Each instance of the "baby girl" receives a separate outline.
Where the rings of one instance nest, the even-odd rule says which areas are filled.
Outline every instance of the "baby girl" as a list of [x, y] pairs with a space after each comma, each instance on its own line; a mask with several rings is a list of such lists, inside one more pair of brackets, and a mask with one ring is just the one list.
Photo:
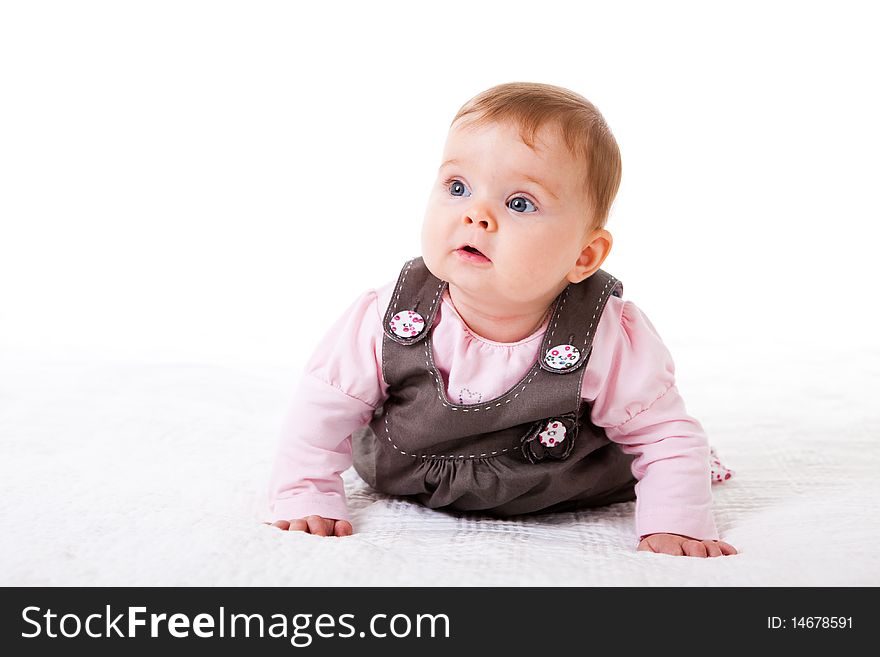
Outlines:
[[452, 121], [437, 178], [430, 195], [422, 229], [422, 255], [403, 264], [397, 279], [363, 293], [333, 325], [308, 363], [284, 423], [270, 488], [272, 526], [326, 536], [345, 536], [353, 533], [341, 475], [350, 465], [373, 489], [439, 509], [504, 517], [579, 509], [635, 500], [636, 549], [668, 554], [707, 557], [736, 554], [736, 549], [719, 539], [713, 516], [711, 484], [732, 476], [713, 455], [700, 422], [689, 416], [675, 384], [673, 359], [648, 317], [631, 301], [622, 299], [622, 283], [600, 267], [610, 252], [613, 236], [604, 228], [622, 176], [618, 145], [598, 109], [582, 96], [560, 87], [534, 83], [508, 83], [486, 90], [466, 103]]

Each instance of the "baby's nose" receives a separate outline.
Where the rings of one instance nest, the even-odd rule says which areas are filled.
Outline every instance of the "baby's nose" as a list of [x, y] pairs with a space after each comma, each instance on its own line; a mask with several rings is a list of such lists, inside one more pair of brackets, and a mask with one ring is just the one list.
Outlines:
[[496, 223], [491, 213], [484, 209], [477, 207], [470, 209], [464, 216], [463, 220], [465, 224], [478, 224], [482, 229], [493, 231], [497, 228]]

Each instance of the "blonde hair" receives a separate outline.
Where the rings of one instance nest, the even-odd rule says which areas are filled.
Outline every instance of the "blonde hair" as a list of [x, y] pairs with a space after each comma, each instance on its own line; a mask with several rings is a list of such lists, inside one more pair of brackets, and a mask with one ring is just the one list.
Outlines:
[[587, 230], [605, 227], [614, 197], [618, 191], [622, 174], [621, 156], [617, 142], [599, 110], [583, 96], [562, 87], [542, 83], [522, 82], [511, 82], [495, 86], [482, 92], [465, 103], [453, 118], [450, 127], [459, 120], [470, 116], [474, 126], [495, 122], [518, 125], [522, 141], [534, 150], [536, 133], [545, 123], [560, 128], [565, 143], [572, 156], [586, 165], [586, 176], [583, 182], [583, 191], [593, 211], [592, 221], [588, 221]]

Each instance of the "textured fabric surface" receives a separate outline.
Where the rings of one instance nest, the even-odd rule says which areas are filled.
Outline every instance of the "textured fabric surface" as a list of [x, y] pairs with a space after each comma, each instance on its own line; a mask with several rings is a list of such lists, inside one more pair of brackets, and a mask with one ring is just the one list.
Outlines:
[[344, 476], [356, 535], [329, 539], [260, 525], [276, 435], [299, 372], [290, 368], [205, 365], [101, 365], [0, 361], [0, 524], [0, 585], [880, 585], [878, 498], [880, 355], [876, 349], [815, 353], [735, 346], [674, 346], [680, 385], [725, 464], [737, 472], [730, 481], [713, 487], [715, 515], [721, 537], [741, 551], [738, 556], [702, 559], [636, 552], [633, 547], [633, 501], [599, 509], [503, 520], [434, 511], [370, 491], [351, 469]]

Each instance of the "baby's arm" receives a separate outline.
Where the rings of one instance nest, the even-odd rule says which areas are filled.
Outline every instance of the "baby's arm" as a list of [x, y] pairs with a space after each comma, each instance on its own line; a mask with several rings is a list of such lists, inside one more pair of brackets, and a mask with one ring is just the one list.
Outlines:
[[635, 304], [612, 297], [595, 335], [595, 345], [584, 381], [584, 399], [595, 395], [591, 418], [597, 425], [605, 427], [609, 439], [619, 444], [625, 453], [634, 455], [633, 472], [636, 479], [636, 530], [639, 537], [638, 549], [699, 556], [715, 556], [715, 546], [723, 554], [713, 516], [708, 441], [700, 423], [688, 414], [675, 384], [673, 359], [653, 325]]
[[341, 473], [351, 466], [351, 435], [354, 430], [370, 421], [374, 409], [383, 403], [387, 389], [382, 380], [381, 363], [382, 332], [375, 291], [371, 290], [358, 298], [339, 318], [329, 330], [309, 360], [284, 420], [269, 488], [270, 523], [284, 530], [300, 530], [321, 535], [348, 535], [352, 531]]
[[[373, 411], [370, 405], [343, 392], [331, 384], [308, 373], [303, 376], [287, 412], [279, 440], [270, 486], [270, 510], [273, 521], [288, 521], [288, 527], [277, 526], [284, 529], [303, 529], [312, 533], [320, 533], [321, 522], [328, 520], [350, 521], [341, 473], [352, 465], [350, 436], [353, 431], [369, 421]], [[306, 518], [305, 525], [294, 521]], [[311, 515], [320, 518], [307, 521]]]
[[638, 549], [676, 555], [697, 556], [717, 556], [727, 554], [719, 543], [712, 510], [711, 480], [709, 476], [709, 450], [707, 437], [698, 421], [688, 415], [675, 385], [671, 385], [662, 395], [625, 422], [605, 430], [610, 440], [619, 444], [625, 453], [634, 454], [633, 471], [639, 481], [636, 485], [636, 527], [640, 539]]

